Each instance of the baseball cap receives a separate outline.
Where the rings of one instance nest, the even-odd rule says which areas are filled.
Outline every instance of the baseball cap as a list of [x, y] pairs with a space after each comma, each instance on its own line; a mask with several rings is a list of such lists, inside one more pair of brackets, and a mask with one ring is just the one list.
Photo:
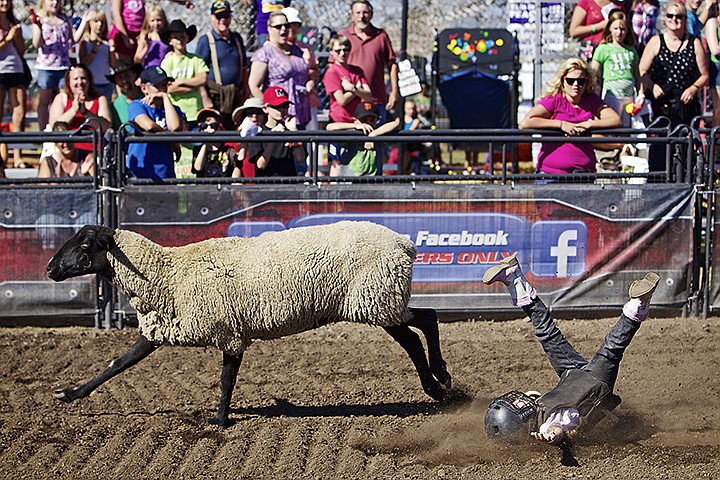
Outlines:
[[379, 119], [379, 110], [377, 105], [373, 103], [369, 102], [360, 102], [357, 106], [355, 110], [354, 117], [360, 119], [367, 116], [373, 116]]
[[211, 5], [211, 15], [215, 15], [227, 12], [227, 13], [231, 13], [231, 7], [230, 3], [226, 0], [215, 0]]
[[164, 81], [173, 81], [174, 79], [168, 76], [162, 68], [158, 66], [153, 66], [145, 69], [141, 72], [140, 77], [140, 82], [143, 84], [149, 83], [156, 86]]
[[291, 103], [288, 96], [287, 92], [281, 87], [275, 86], [271, 86], [266, 89], [263, 95], [263, 104], [268, 105], [275, 107], [282, 105], [286, 103]]
[[302, 24], [302, 22], [299, 11], [292, 7], [284, 7], [281, 11], [287, 19], [288, 23], [298, 23]]

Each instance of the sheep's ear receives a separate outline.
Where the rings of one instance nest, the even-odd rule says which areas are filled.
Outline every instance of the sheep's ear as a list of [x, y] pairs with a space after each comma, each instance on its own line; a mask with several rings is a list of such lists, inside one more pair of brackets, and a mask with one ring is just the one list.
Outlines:
[[114, 238], [114, 230], [107, 228], [102, 228], [98, 231], [96, 239], [97, 245], [101, 248], [105, 250], [109, 250], [115, 245]]

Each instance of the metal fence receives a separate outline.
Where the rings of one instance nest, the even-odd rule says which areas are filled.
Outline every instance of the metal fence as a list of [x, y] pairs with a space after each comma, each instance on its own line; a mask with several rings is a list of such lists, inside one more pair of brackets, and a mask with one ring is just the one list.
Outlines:
[[[101, 139], [98, 132], [11, 134], [0, 137], [0, 143], [39, 142], [66, 137], [72, 141], [94, 141], [96, 146], [96, 177], [85, 181], [0, 179], [0, 209], [5, 213], [0, 233], [5, 250], [0, 257], [2, 317], [85, 315], [95, 313], [96, 326], [121, 326], [129, 308], [108, 284], [87, 277], [55, 285], [44, 278], [44, 265], [63, 240], [83, 224], [94, 223], [135, 230], [164, 245], [179, 245], [215, 236], [248, 236], [291, 227], [349, 219], [364, 219], [384, 224], [414, 239], [419, 251], [413, 287], [413, 303], [449, 312], [498, 311], [506, 309], [503, 295], [480, 284], [484, 269], [505, 254], [516, 251], [541, 294], [555, 310], [602, 312], [624, 298], [630, 281], [641, 271], [660, 269], [664, 280], [656, 296], [659, 308], [705, 315], [717, 310], [720, 300], [720, 278], [710, 274], [717, 242], [713, 242], [717, 220], [714, 199], [715, 165], [707, 159], [715, 156], [717, 129], [652, 127], [646, 130], [608, 130], [600, 137], [565, 138], [546, 131], [493, 130], [405, 132], [372, 139], [392, 143], [476, 143], [487, 151], [488, 171], [475, 175], [399, 175], [368, 177], [328, 177], [316, 153], [311, 157], [309, 177], [180, 179], [161, 182], [132, 178], [125, 169], [125, 154], [128, 144], [139, 142], [211, 142], [302, 141], [309, 145], [357, 141], [363, 137], [341, 132], [309, 131], [240, 139], [235, 132], [134, 135], [124, 130]], [[663, 149], [667, 158], [665, 171], [648, 173], [604, 172], [594, 174], [540, 175], [517, 172], [519, 145], [535, 142], [566, 142], [618, 144], [643, 144]], [[554, 249], [566, 248], [560, 270], [560, 257], [549, 258], [549, 238]], [[454, 233], [457, 244], [441, 243]]]

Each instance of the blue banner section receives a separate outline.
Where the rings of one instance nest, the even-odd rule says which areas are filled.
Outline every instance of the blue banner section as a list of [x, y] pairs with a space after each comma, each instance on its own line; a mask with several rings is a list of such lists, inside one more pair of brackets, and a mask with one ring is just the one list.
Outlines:
[[532, 255], [530, 272], [537, 277], [553, 277], [562, 278], [583, 276], [586, 272], [587, 225], [582, 221], [537, 221], [531, 228]]
[[[525, 269], [537, 277], [567, 277], [580, 276], [586, 273], [587, 225], [581, 221], [538, 221], [533, 224], [524, 216], [501, 213], [374, 213], [330, 213], [305, 215], [291, 219], [288, 223], [288, 228], [335, 223], [342, 220], [367, 221], [383, 225], [407, 237], [414, 242], [418, 251], [414, 272], [414, 281], [419, 282], [477, 282], [489, 266], [514, 253]], [[256, 236], [268, 231], [276, 231], [283, 228], [279, 222], [264, 222], [244, 221], [232, 223], [228, 229], [228, 236]]]

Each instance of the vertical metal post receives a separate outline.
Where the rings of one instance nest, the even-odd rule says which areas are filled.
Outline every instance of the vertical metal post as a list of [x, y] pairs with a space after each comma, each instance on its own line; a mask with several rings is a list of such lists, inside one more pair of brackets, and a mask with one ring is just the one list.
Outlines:
[[542, 61], [541, 57], [542, 51], [542, 17], [541, 12], [542, 4], [541, 0], [535, 0], [535, 43], [533, 65], [533, 72], [534, 76], [533, 83], [533, 99], [538, 98], [542, 89]]

